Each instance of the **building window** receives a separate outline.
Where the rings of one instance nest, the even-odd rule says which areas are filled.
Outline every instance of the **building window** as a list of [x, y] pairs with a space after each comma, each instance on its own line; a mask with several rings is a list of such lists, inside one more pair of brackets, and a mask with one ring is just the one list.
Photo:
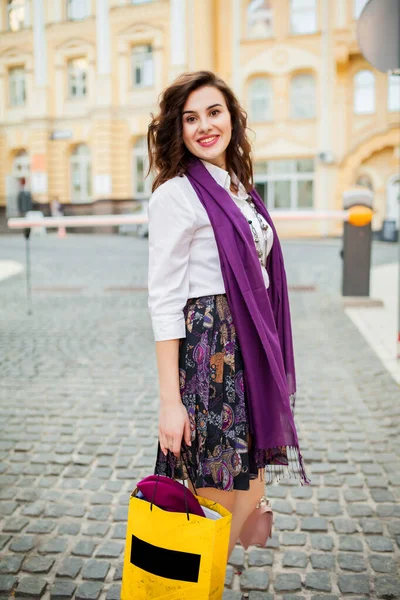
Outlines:
[[29, 0], [8, 0], [6, 8], [7, 8], [7, 26], [9, 30], [13, 31], [17, 31], [30, 26], [30, 4]]
[[268, 209], [279, 210], [293, 210], [312, 209], [314, 200], [313, 198], [314, 182], [314, 163], [313, 159], [304, 158], [300, 159], [276, 160], [255, 163], [255, 170], [254, 177], [257, 190], [261, 196]]
[[395, 112], [400, 111], [400, 75], [392, 75], [394, 74], [388, 76], [388, 110]]
[[354, 19], [358, 19], [360, 16], [366, 4], [367, 4], [368, 0], [353, 0], [353, 11]]
[[90, 0], [67, 0], [67, 18], [70, 20], [81, 20], [87, 18], [90, 14]]
[[316, 0], [291, 0], [291, 32], [294, 34], [305, 34], [316, 33], [317, 27]]
[[70, 161], [71, 171], [71, 198], [72, 202], [83, 203], [90, 201], [92, 193], [91, 178], [91, 160], [89, 148], [84, 144], [80, 144], [74, 148]]
[[273, 96], [271, 83], [269, 79], [265, 78], [258, 78], [251, 81], [249, 87], [249, 97], [250, 117], [250, 121], [255, 122], [261, 122], [271, 120], [273, 116]]
[[316, 93], [315, 78], [312, 74], [299, 74], [292, 77], [290, 87], [290, 96], [291, 118], [296, 119], [311, 119], [316, 117], [316, 106], [315, 97]]
[[375, 112], [375, 75], [369, 70], [361, 70], [354, 77], [354, 114], [370, 114]]
[[252, 0], [249, 5], [247, 14], [248, 36], [252, 38], [264, 38], [271, 37], [273, 33], [273, 17], [271, 5], [271, 0]]
[[154, 82], [154, 75], [153, 54], [151, 45], [143, 45], [139, 46], [134, 46], [132, 53], [132, 79], [133, 87], [151, 87]]
[[16, 107], [25, 105], [26, 99], [26, 82], [25, 71], [23, 67], [16, 67], [9, 70], [9, 97], [11, 106]]
[[146, 179], [146, 175], [149, 167], [146, 137], [141, 137], [136, 142], [133, 149], [133, 193], [135, 199], [148, 198], [151, 194], [151, 185], [152, 183], [150, 174]]
[[84, 58], [76, 58], [68, 61], [68, 94], [70, 99], [81, 98], [87, 97], [87, 60]]

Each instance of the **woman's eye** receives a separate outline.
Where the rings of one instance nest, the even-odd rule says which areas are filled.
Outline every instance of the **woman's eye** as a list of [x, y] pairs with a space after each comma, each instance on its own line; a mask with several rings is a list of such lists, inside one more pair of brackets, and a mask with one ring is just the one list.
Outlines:
[[190, 123], [194, 121], [193, 120], [196, 118], [192, 116], [193, 117], [188, 117], [186, 121], [186, 122]]
[[212, 111], [211, 114], [212, 115], [214, 116], [220, 113], [221, 112], [217, 109], [216, 109]]

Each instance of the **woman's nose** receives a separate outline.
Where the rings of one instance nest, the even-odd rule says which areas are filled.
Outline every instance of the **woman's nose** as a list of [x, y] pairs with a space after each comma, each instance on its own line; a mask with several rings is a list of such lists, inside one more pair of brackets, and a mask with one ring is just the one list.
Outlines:
[[210, 129], [210, 125], [208, 121], [209, 120], [203, 120], [201, 121], [200, 122], [200, 130], [203, 131], [208, 131]]

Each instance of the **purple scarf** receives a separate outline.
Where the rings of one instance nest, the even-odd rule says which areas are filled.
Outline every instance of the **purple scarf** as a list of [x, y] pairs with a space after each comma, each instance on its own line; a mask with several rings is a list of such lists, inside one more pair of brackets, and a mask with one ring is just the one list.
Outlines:
[[[248, 407], [250, 432], [253, 438], [254, 459], [259, 469], [271, 464], [287, 466], [294, 476], [300, 475], [301, 482], [309, 483], [304, 467], [293, 416], [296, 385], [289, 302], [283, 256], [277, 233], [267, 209], [257, 192], [253, 188], [251, 195], [258, 212], [266, 219], [274, 233], [274, 242], [267, 260], [267, 268], [271, 284], [266, 290], [253, 237], [246, 219], [226, 190], [217, 183], [200, 160], [196, 159], [188, 165], [186, 174], [198, 197], [208, 214], [216, 239], [225, 289], [243, 356], [245, 385]], [[273, 457], [280, 457], [276, 462]]]

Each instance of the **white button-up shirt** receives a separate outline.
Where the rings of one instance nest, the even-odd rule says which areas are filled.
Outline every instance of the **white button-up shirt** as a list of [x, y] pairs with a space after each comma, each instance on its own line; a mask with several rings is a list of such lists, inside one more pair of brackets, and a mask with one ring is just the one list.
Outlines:
[[[159, 186], [152, 195], [149, 202], [149, 246], [148, 303], [155, 340], [160, 341], [186, 337], [184, 315], [183, 310], [188, 299], [225, 293], [225, 290], [214, 232], [207, 213], [187, 177], [177, 176]], [[263, 248], [262, 264], [265, 264], [273, 242], [273, 233], [270, 226], [267, 231], [267, 243], [264, 243], [263, 233], [259, 221], [246, 199], [248, 195], [243, 185], [239, 183], [239, 187], [237, 195], [230, 190], [231, 178], [228, 172], [205, 161], [202, 161], [217, 183], [226, 189], [232, 199], [240, 209], [248, 221], [251, 220]], [[265, 267], [260, 264], [266, 287], [270, 286], [268, 275]], [[238, 185], [237, 179], [232, 175], [232, 181]]]

